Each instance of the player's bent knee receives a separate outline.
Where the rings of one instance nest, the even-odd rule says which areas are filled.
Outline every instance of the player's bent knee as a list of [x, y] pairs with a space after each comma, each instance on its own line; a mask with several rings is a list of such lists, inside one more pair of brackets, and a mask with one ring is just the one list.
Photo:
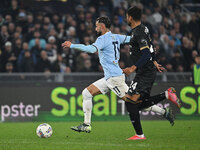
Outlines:
[[89, 92], [87, 88], [85, 88], [82, 92], [83, 100], [85, 100], [89, 99], [93, 97], [90, 92]]
[[124, 96], [120, 98], [123, 100], [126, 101], [126, 96]]
[[133, 101], [138, 102], [139, 102], [140, 94], [136, 94], [132, 95], [126, 94], [126, 98], [127, 98]]

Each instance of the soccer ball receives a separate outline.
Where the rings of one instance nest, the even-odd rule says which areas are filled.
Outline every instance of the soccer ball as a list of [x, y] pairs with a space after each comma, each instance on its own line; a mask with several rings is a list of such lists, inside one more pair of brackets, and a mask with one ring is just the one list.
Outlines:
[[51, 137], [53, 132], [52, 128], [49, 124], [45, 123], [43, 123], [39, 125], [36, 130], [36, 135], [37, 133], [38, 137], [43, 138], [47, 138]]

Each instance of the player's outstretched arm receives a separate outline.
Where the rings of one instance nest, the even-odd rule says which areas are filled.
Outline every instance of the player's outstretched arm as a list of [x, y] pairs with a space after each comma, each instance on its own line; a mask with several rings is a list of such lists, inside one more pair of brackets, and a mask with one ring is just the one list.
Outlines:
[[62, 47], [65, 48], [71, 48], [80, 50], [86, 52], [90, 53], [94, 53], [98, 50], [92, 45], [87, 45], [87, 46], [83, 44], [73, 44], [69, 41], [64, 41], [66, 42], [62, 43]]

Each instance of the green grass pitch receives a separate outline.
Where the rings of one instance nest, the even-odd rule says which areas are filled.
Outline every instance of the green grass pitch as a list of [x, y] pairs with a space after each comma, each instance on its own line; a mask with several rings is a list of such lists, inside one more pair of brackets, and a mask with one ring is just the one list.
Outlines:
[[169, 123], [163, 120], [164, 121], [142, 121], [143, 128], [145, 135], [147, 139], [142, 141], [127, 141], [126, 139], [131, 136], [134, 135], [134, 131], [130, 122], [128, 121], [94, 121], [92, 125], [92, 133], [78, 133], [71, 130], [70, 127], [73, 125], [79, 125], [79, 122], [47, 122], [52, 126], [53, 130], [53, 134], [51, 138], [46, 139], [42, 139], [36, 136], [36, 130], [37, 126], [42, 122], [30, 123], [0, 123], [0, 150], [141, 150], [145, 149], [150, 150], [200, 150], [200, 120], [176, 120], [175, 124], [172, 128]]

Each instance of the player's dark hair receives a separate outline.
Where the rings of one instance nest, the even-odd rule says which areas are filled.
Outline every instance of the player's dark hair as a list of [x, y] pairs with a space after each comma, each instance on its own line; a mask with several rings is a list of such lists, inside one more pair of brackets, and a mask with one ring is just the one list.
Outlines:
[[130, 7], [127, 12], [129, 16], [130, 16], [134, 19], [132, 20], [139, 21], [141, 20], [142, 10], [139, 8], [135, 6], [134, 7]]
[[110, 19], [106, 16], [102, 16], [104, 17], [99, 17], [95, 20], [98, 21], [100, 23], [101, 23], [105, 24], [106, 28], [110, 28], [111, 24], [111, 23]]

